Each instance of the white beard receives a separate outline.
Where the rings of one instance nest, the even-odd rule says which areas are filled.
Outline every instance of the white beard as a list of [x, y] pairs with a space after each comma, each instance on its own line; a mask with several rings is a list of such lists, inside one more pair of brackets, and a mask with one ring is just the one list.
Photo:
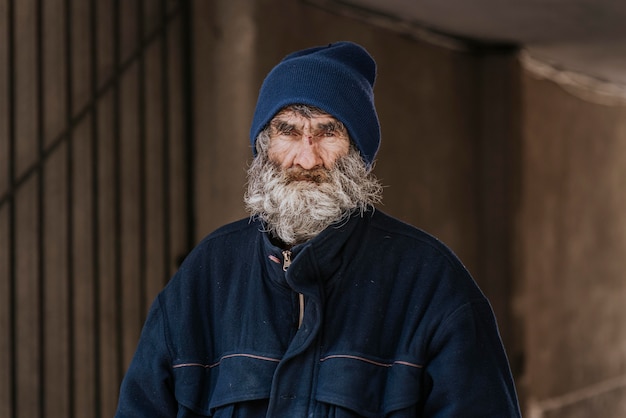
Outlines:
[[[295, 174], [290, 170], [284, 170], [262, 155], [258, 155], [248, 171], [248, 191], [245, 197], [245, 203], [252, 216], [258, 216], [264, 221], [268, 231], [288, 245], [294, 245], [308, 240], [316, 236], [330, 225], [337, 224], [348, 218], [357, 208], [363, 212], [367, 207], [379, 202], [382, 188], [379, 183], [366, 167], [356, 150], [347, 156], [339, 159], [332, 170], [321, 169], [313, 171], [296, 170]], [[307, 178], [312, 174], [310, 181], [301, 178]]]

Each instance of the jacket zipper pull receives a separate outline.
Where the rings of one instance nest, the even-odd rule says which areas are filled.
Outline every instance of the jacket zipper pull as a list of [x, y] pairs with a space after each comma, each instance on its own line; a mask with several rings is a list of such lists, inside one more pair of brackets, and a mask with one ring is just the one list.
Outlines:
[[284, 258], [283, 265], [283, 271], [287, 271], [291, 263], [291, 251], [287, 250], [283, 250], [282, 253]]
[[[304, 296], [302, 293], [298, 293], [299, 307], [298, 330], [301, 326], [303, 321], [304, 315]], [[291, 251], [287, 250], [282, 251], [284, 260], [283, 263], [283, 271], [287, 271], [287, 270], [291, 264]]]

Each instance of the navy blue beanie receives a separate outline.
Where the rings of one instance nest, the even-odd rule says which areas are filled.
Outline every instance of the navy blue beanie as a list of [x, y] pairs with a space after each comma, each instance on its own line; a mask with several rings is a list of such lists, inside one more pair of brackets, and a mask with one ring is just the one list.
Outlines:
[[256, 155], [255, 142], [260, 132], [282, 108], [294, 104], [301, 104], [318, 107], [333, 116], [344, 124], [350, 136], [366, 162], [371, 165], [379, 148], [380, 140], [380, 126], [374, 103], [373, 88], [376, 76], [376, 63], [364, 48], [352, 42], [339, 42], [324, 46], [311, 48], [292, 53], [284, 58], [266, 77], [260, 91], [250, 132], [250, 142]]

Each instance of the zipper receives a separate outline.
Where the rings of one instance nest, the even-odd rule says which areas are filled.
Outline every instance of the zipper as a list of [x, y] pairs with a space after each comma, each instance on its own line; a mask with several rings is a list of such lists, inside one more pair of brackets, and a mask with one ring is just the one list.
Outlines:
[[284, 258], [283, 265], [283, 271], [287, 271], [288, 268], [291, 264], [291, 251], [287, 250], [283, 250], [282, 253]]
[[[301, 326], [303, 321], [305, 304], [304, 301], [304, 296], [302, 293], [298, 293], [299, 307], [298, 326], [298, 330]], [[292, 253], [288, 250], [282, 251], [283, 257], [283, 271], [287, 271], [287, 270], [291, 264], [291, 257]]]

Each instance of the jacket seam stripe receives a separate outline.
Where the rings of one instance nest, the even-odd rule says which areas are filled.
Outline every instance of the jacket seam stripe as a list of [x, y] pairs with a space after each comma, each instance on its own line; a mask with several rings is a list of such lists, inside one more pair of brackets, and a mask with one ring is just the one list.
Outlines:
[[396, 364], [401, 365], [417, 368], [423, 368], [423, 365], [418, 364], [404, 361], [397, 360], [389, 363], [385, 363], [379, 362], [369, 359], [362, 357], [351, 355], [330, 355], [320, 359], [320, 363], [330, 359], [338, 359], [336, 358], [350, 359], [362, 361], [371, 364], [382, 367], [391, 367]]
[[280, 359], [273, 358], [255, 355], [249, 354], [229, 354], [231, 355], [226, 355], [220, 358], [218, 362], [212, 364], [192, 363], [183, 363], [171, 365], [173, 369], [177, 368], [190, 367], [202, 367], [206, 369], [210, 369], [219, 366], [221, 362], [225, 359], [237, 357], [245, 357], [260, 360], [275, 362], [277, 363], [280, 362]]

